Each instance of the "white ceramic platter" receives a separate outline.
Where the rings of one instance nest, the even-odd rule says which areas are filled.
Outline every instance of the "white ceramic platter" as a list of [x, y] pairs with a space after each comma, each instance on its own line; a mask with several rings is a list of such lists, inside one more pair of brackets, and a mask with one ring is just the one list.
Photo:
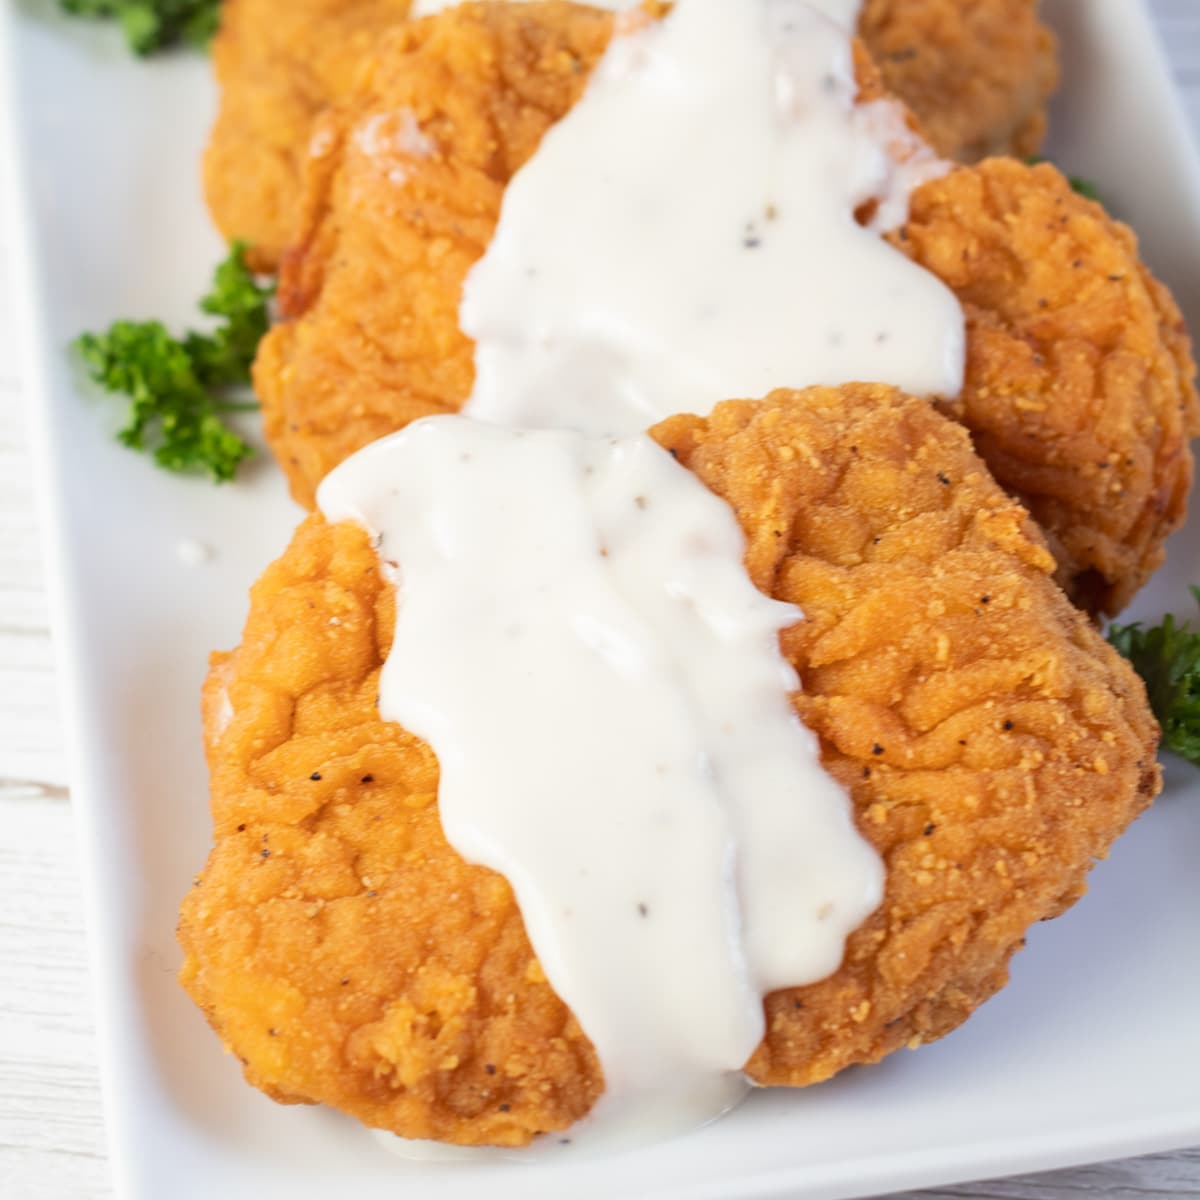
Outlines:
[[[1034, 929], [1006, 990], [945, 1041], [803, 1092], [759, 1094], [730, 1117], [687, 1138], [600, 1161], [414, 1165], [390, 1157], [363, 1129], [327, 1110], [278, 1107], [248, 1087], [176, 983], [175, 909], [210, 844], [197, 698], [208, 651], [237, 641], [249, 584], [283, 545], [298, 516], [265, 456], [246, 482], [222, 488], [168, 477], [112, 442], [116, 408], [83, 388], [64, 351], [73, 335], [127, 315], [187, 322], [222, 249], [200, 206], [196, 164], [214, 101], [204, 59], [186, 56], [136, 63], [113, 34], [55, 16], [52, 0], [37, 0], [0, 13], [19, 304], [52, 584], [62, 689], [73, 761], [73, 796], [81, 831], [97, 1008], [117, 1195], [123, 1200], [314, 1200], [351, 1191], [359, 1200], [408, 1196], [562, 1198], [845, 1197], [1075, 1163], [1200, 1142], [1200, 952], [1200, 774], [1171, 763], [1167, 794], [1093, 874], [1093, 892], [1064, 918]], [[1065, 37], [1066, 79], [1051, 153], [1099, 183], [1114, 208], [1141, 230], [1148, 259], [1170, 282], [1200, 329], [1200, 181], [1146, 12], [1137, 0], [1050, 0], [1048, 12]], [[1137, 603], [1139, 616], [1190, 606], [1185, 585], [1200, 578], [1200, 520], [1174, 541], [1170, 565]], [[216, 551], [208, 565], [187, 567], [175, 552], [180, 539], [200, 539]]]

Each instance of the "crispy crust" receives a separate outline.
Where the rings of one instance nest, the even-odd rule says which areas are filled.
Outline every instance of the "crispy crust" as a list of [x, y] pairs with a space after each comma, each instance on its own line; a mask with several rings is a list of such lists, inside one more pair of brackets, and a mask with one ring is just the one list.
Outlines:
[[969, 162], [991, 155], [1009, 154], [1024, 157], [1037, 154], [1046, 130], [1045, 106], [1058, 84], [1057, 44], [1053, 35], [1038, 19], [1038, 0], [865, 0], [858, 31], [881, 70], [887, 90], [903, 99], [917, 116], [934, 146], [946, 157]]
[[1076, 194], [1054, 168], [994, 159], [926, 185], [913, 198], [909, 221], [894, 242], [914, 259], [945, 281], [962, 301], [968, 324], [967, 370], [962, 396], [942, 409], [966, 426], [997, 481], [1026, 504], [1046, 533], [1059, 565], [1059, 581], [1077, 603], [1091, 611], [1117, 614], [1163, 561], [1165, 540], [1183, 521], [1194, 468], [1189, 440], [1200, 433], [1200, 418], [1190, 340], [1175, 301], [1139, 261], [1136, 236], [1096, 204]]
[[[474, 378], [473, 343], [459, 330], [458, 309], [464, 278], [491, 241], [506, 184], [532, 155], [546, 130], [574, 106], [611, 35], [612, 17], [601, 10], [551, 1], [517, 5], [468, 5], [394, 30], [363, 77], [362, 98], [322, 117], [316, 136], [327, 150], [307, 170], [300, 238], [281, 265], [279, 306], [284, 320], [262, 341], [254, 370], [255, 387], [263, 403], [264, 431], [298, 502], [312, 508], [317, 485], [328, 471], [359, 448], [421, 416], [459, 409], [470, 393]], [[407, 112], [436, 149], [429, 157], [409, 154], [390, 123]], [[883, 96], [878, 74], [860, 49], [857, 63], [863, 102]]]
[[[311, 508], [319, 479], [352, 452], [418, 417], [458, 409], [474, 383], [473, 345], [459, 330], [458, 307], [464, 278], [491, 240], [505, 184], [534, 152], [544, 132], [576, 102], [611, 35], [612, 17], [604, 11], [550, 1], [517, 5], [469, 5], [395, 29], [373, 59], [361, 101], [323, 116], [316, 135], [331, 148], [307, 172], [300, 237], [281, 267], [279, 301], [284, 320], [262, 341], [254, 370], [266, 435], [299, 503]], [[399, 146], [381, 153], [389, 139], [356, 137], [375, 118], [408, 111], [438, 151], [430, 157], [414, 156]]]
[[[652, 435], [734, 507], [747, 537], [746, 567], [760, 589], [801, 606], [806, 618], [781, 639], [803, 682], [796, 711], [820, 736], [825, 765], [850, 793], [860, 828], [888, 862], [884, 904], [849, 940], [842, 968], [824, 982], [769, 997], [767, 1038], [748, 1066], [759, 1083], [803, 1085], [947, 1033], [1006, 981], [1008, 961], [1032, 923], [1059, 914], [1082, 894], [1088, 867], [1158, 792], [1157, 734], [1140, 681], [1050, 581], [1052, 562], [1036, 529], [991, 480], [961, 428], [888, 388], [857, 385], [720, 405], [711, 418], [672, 417]], [[437, 765], [428, 747], [376, 713], [377, 676], [391, 639], [395, 607], [365, 533], [312, 516], [254, 589], [242, 646], [215, 657], [203, 697], [216, 846], [181, 911], [182, 981], [256, 1086], [280, 1100], [328, 1103], [382, 1129], [463, 1143], [523, 1144], [538, 1132], [564, 1129], [587, 1111], [603, 1085], [592, 1047], [541, 975], [505, 880], [464, 862], [446, 845], [436, 813]]]
[[[268, 438], [298, 501], [310, 507], [320, 478], [353, 451], [417, 417], [460, 407], [473, 385], [473, 346], [457, 327], [462, 282], [493, 236], [504, 187], [550, 126], [574, 104], [611, 31], [608, 14], [563, 4], [467, 7], [397, 29], [376, 56], [359, 100], [325, 116], [318, 129], [328, 153], [308, 166], [301, 239], [282, 267], [279, 296], [286, 320], [264, 339], [254, 371]], [[894, 242], [956, 291], [968, 317], [968, 370], [962, 399], [944, 408], [968, 427], [997, 479], [1029, 505], [1051, 540], [1064, 588], [1089, 611], [1117, 613], [1163, 559], [1163, 542], [1181, 521], [1193, 470], [1188, 440], [1200, 430], [1190, 343], [1172, 298], [1140, 264], [1133, 233], [1071, 190], [1054, 168], [993, 159], [927, 184], [913, 198], [910, 220]], [[436, 149], [427, 157], [414, 156], [396, 139], [360, 136], [410, 111]], [[858, 69], [864, 102], [884, 94], [878, 73], [860, 52]]]
[[[227, 0], [212, 55], [222, 98], [204, 161], [205, 194], [215, 223], [227, 237], [250, 241], [252, 264], [261, 270], [275, 270], [298, 229], [300, 185], [316, 119], [326, 107], [351, 96], [358, 73], [379, 37], [408, 17], [409, 0]], [[941, 154], [965, 161], [990, 153], [1034, 154], [1045, 127], [1044, 104], [1057, 82], [1056, 48], [1051, 34], [1037, 21], [1036, 0], [867, 0], [860, 22], [860, 34], [881, 65], [887, 88], [911, 104]]]
[[250, 243], [249, 261], [256, 270], [273, 271], [297, 229], [300, 183], [310, 151], [313, 122], [328, 103], [351, 92], [359, 69], [381, 32], [407, 17], [409, 0], [226, 0], [221, 4], [221, 25], [212, 47], [213, 66], [220, 92], [220, 105], [203, 160], [205, 196], [215, 224], [229, 240], [240, 239]]

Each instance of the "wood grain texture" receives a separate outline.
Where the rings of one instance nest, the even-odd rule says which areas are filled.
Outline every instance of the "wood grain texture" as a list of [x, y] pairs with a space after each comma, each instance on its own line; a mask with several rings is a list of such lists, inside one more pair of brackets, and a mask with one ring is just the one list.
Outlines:
[[[4, 246], [0, 243], [0, 1200], [107, 1200], [112, 1196], [105, 1157], [100, 1093], [90, 1015], [86, 957], [73, 825], [70, 811], [28, 455], [20, 406], [21, 392], [10, 341], [12, 303]], [[1200, 1198], [1199, 1149], [1058, 1172], [909, 1193], [892, 1200], [1079, 1200], [1175, 1200]], [[1150, 0], [1195, 129], [1200, 131], [1200, 0]]]
[[10, 1200], [100, 1200], [110, 1195], [88, 991], [82, 918], [71, 815], [65, 799], [7, 785], [0, 789], [0, 956], [5, 980], [0, 986], [0, 1195]]

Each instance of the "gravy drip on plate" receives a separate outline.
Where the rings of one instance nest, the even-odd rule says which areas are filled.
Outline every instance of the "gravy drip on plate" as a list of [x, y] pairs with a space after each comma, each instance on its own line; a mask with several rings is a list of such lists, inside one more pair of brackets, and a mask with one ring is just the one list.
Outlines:
[[[463, 330], [476, 341], [476, 385], [465, 412], [499, 424], [617, 434], [633, 432], [677, 411], [706, 412], [721, 399], [765, 394], [775, 387], [881, 380], [918, 395], [955, 395], [961, 387], [965, 323], [956, 298], [939, 280], [884, 242], [878, 229], [903, 221], [911, 189], [947, 168], [905, 128], [900, 108], [888, 99], [858, 106], [850, 36], [804, 0], [681, 0], [663, 21], [641, 23], [615, 36], [579, 103], [553, 128], [507, 188], [495, 237], [465, 285], [460, 315]], [[873, 201], [878, 221], [864, 228], [854, 213]]]
[[776, 988], [816, 981], [838, 968], [846, 938], [881, 900], [883, 865], [854, 827], [848, 799], [820, 764], [816, 737], [799, 722], [788, 698], [799, 682], [779, 650], [778, 632], [799, 619], [799, 611], [759, 593], [743, 569], [744, 539], [732, 510], [645, 434], [617, 440], [556, 431], [520, 432], [448, 416], [428, 418], [361, 451], [326, 478], [317, 497], [327, 520], [355, 520], [371, 532], [398, 592], [394, 641], [382, 672], [379, 711], [429, 742], [440, 762], [439, 811], [448, 840], [464, 858], [501, 872], [512, 885], [540, 966], [598, 1050], [606, 1087], [594, 1114], [571, 1137], [648, 1141], [703, 1123], [735, 1103], [747, 1087], [740, 1070], [764, 1034], [763, 996]]

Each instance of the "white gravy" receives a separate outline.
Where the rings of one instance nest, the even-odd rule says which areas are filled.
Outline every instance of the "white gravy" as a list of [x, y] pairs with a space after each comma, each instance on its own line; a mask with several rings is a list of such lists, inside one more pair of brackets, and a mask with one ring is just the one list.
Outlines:
[[965, 324], [956, 298], [941, 282], [855, 220], [855, 210], [873, 199], [886, 222], [903, 220], [911, 188], [946, 169], [906, 128], [891, 100], [857, 106], [850, 37], [803, 0], [682, 0], [665, 20], [615, 36], [578, 104], [546, 134], [536, 155], [511, 179], [495, 236], [465, 284], [459, 323], [476, 342], [476, 383], [466, 413], [505, 425], [622, 434], [680, 411], [706, 412], [723, 398], [764, 395], [774, 387], [884, 380], [917, 395], [955, 395], [961, 387]]
[[[639, 430], [662, 416], [780, 387], [879, 379], [919, 394], [956, 394], [963, 368], [963, 315], [951, 292], [878, 236], [904, 220], [912, 187], [946, 168], [910, 135], [893, 103], [857, 104], [849, 34], [858, 3], [827, 0], [824, 15], [799, 0], [680, 0], [662, 23], [621, 27], [577, 106], [552, 130], [506, 191], [496, 236], [463, 292], [461, 326], [476, 342], [477, 387], [462, 417], [432, 417], [369, 447], [332, 472], [318, 494], [326, 518], [359, 522], [373, 534], [398, 592], [395, 640], [383, 670], [379, 711], [429, 741], [441, 764], [440, 814], [448, 839], [465, 858], [500, 871], [512, 884], [541, 967], [596, 1047], [605, 1076], [605, 1093], [572, 1142], [647, 1140], [704, 1122], [736, 1101], [746, 1087], [741, 1068], [764, 1034], [763, 995], [825, 977], [840, 965], [845, 939], [880, 902], [883, 864], [854, 826], [847, 797], [821, 767], [815, 737], [797, 721], [788, 696], [799, 683], [779, 652], [778, 633], [801, 614], [758, 593], [743, 570], [743, 539], [732, 511]], [[860, 227], [853, 214], [868, 200], [876, 204], [873, 228]]]
[[884, 873], [877, 855], [855, 830], [847, 797], [820, 765], [816, 737], [799, 722], [788, 698], [799, 682], [779, 651], [778, 632], [800, 618], [799, 610], [761, 595], [744, 572], [744, 539], [731, 509], [645, 434], [617, 440], [550, 431], [523, 433], [451, 416], [428, 418], [366, 448], [326, 477], [317, 499], [328, 521], [355, 520], [373, 534], [397, 588], [396, 634], [381, 677], [379, 712], [428, 741], [440, 762], [439, 812], [447, 838], [464, 858], [501, 872], [512, 885], [539, 963], [598, 1051], [605, 1078], [604, 1096], [581, 1133], [651, 1140], [703, 1123], [735, 1103], [747, 1087], [740, 1070], [764, 1034], [763, 996], [776, 988], [816, 981], [838, 968], [846, 936], [879, 904]]

